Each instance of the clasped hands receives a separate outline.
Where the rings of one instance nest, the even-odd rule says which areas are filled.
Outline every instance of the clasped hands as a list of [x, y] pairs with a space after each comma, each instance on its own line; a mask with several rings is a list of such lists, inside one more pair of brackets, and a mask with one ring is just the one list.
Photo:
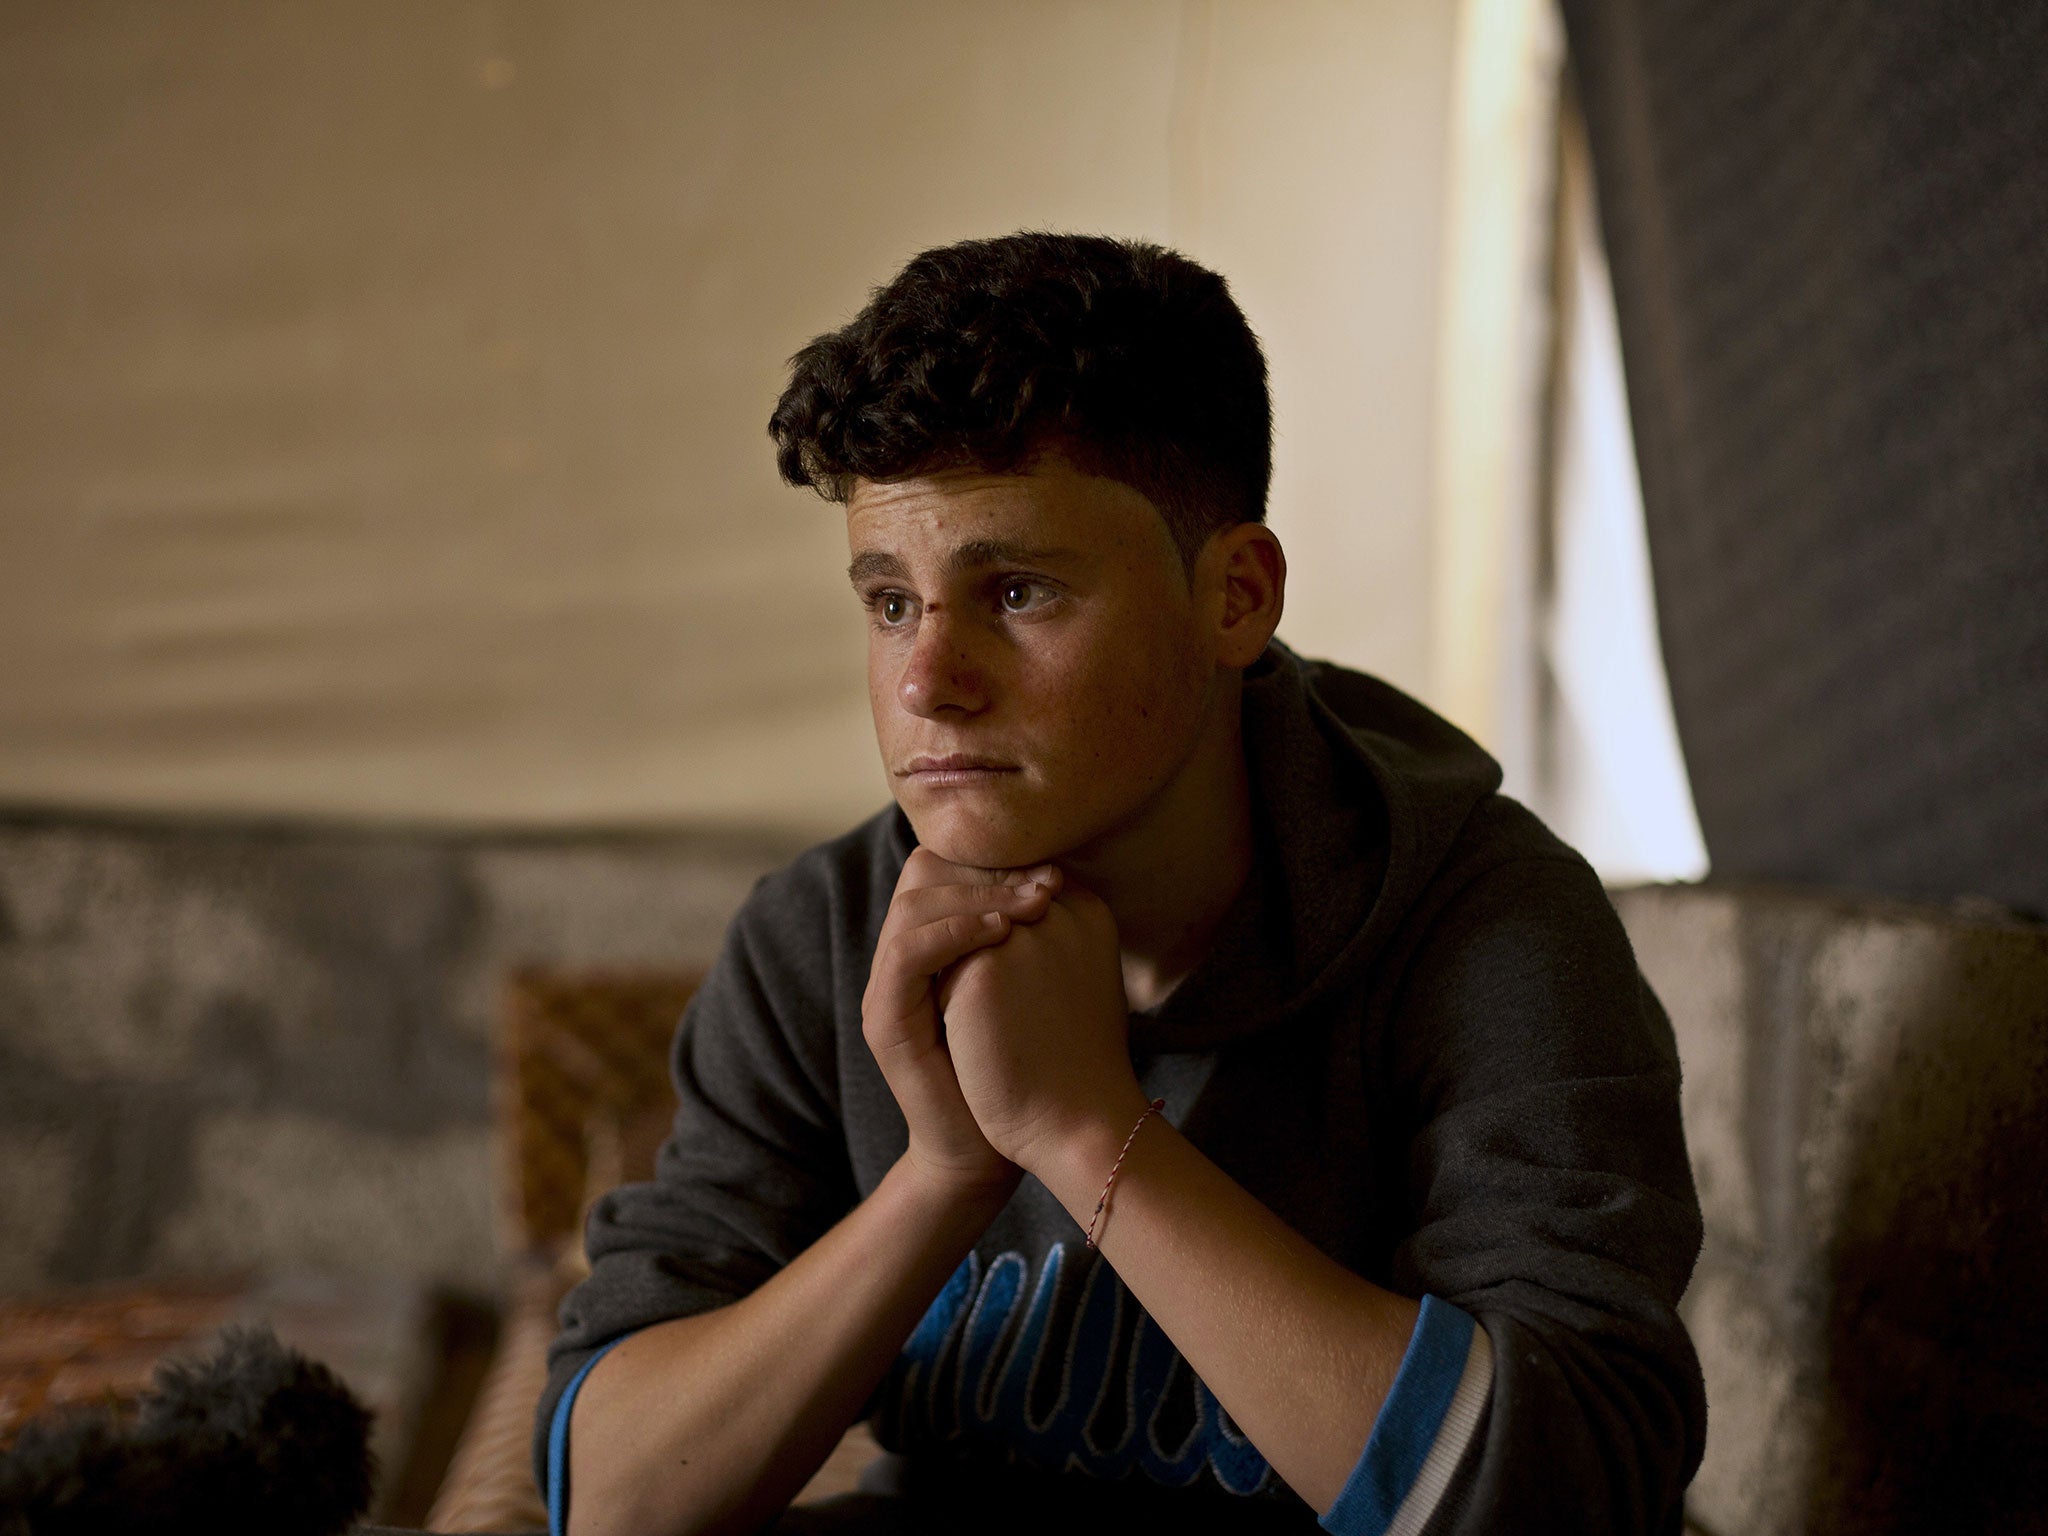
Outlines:
[[918, 847], [905, 864], [880, 935], [863, 1004], [864, 1036], [909, 1125], [908, 1157], [950, 1190], [1008, 1194], [1021, 1170], [1037, 1171], [1072, 1138], [1133, 1117], [1145, 1103], [1127, 1052], [1128, 1015], [1114, 918], [1099, 897], [1065, 881], [1056, 866], [994, 871], [962, 867]]

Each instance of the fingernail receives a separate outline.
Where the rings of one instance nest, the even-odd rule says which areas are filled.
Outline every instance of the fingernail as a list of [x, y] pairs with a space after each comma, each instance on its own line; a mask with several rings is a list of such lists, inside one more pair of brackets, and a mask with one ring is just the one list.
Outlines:
[[991, 912], [984, 914], [982, 920], [983, 926], [993, 929], [1002, 927], [1003, 918], [1000, 913]]

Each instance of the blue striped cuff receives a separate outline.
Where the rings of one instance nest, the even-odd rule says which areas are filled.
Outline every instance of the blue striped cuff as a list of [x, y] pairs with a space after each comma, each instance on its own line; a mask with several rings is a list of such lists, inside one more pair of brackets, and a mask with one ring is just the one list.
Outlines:
[[550, 1536], [565, 1536], [567, 1517], [567, 1470], [570, 1420], [576, 1395], [593, 1367], [623, 1339], [615, 1339], [598, 1349], [574, 1374], [557, 1403], [550, 1422], [546, 1462], [547, 1479], [544, 1491]]
[[1485, 1333], [1465, 1311], [1427, 1295], [1394, 1382], [1360, 1458], [1337, 1499], [1319, 1522], [1332, 1536], [1415, 1536], [1436, 1506], [1477, 1426], [1491, 1392], [1491, 1349]]

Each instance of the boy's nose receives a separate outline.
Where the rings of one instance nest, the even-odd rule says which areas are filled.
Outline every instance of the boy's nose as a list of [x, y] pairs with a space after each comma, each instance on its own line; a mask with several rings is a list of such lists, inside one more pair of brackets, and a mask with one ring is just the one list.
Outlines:
[[900, 704], [910, 713], [927, 719], [947, 710], [978, 713], [988, 703], [985, 672], [972, 652], [971, 636], [948, 615], [928, 609], [920, 621], [917, 634], [897, 683]]

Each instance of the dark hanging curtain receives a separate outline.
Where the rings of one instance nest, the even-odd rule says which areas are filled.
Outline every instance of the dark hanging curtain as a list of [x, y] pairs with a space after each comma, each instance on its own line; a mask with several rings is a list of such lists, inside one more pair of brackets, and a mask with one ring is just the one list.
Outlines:
[[1975, 897], [2048, 914], [2048, 2], [1901, 3], [1897, 0], [1562, 0], [1574, 69], [1587, 120], [1616, 294], [1663, 642], [1677, 723], [1715, 876], [1798, 881], [1928, 901]]

